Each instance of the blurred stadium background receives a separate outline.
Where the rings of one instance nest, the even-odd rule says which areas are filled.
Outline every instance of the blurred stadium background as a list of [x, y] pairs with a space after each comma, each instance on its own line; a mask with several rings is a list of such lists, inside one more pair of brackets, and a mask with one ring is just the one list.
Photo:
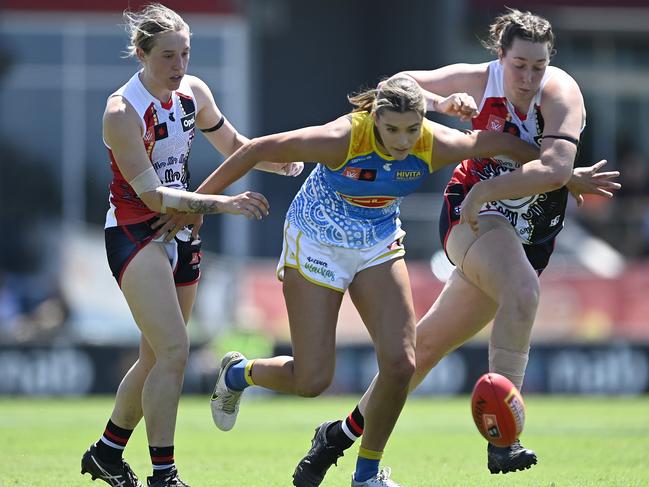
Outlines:
[[[143, 4], [139, 1], [31, 0], [0, 0], [0, 168], [0, 224], [6, 236], [0, 240], [0, 395], [81, 395], [113, 391], [136, 355], [138, 332], [105, 260], [102, 226], [107, 206], [109, 166], [101, 135], [101, 119], [106, 97], [128, 79], [138, 65], [121, 57], [127, 43], [120, 12]], [[554, 24], [558, 52], [553, 62], [575, 76], [584, 93], [589, 116], [578, 165], [609, 159], [608, 169], [620, 169], [624, 187], [612, 201], [592, 197], [581, 210], [572, 205], [552, 263], [542, 278], [542, 295], [525, 392], [617, 394], [636, 395], [649, 393], [649, 55], [649, 4], [644, 0], [546, 0], [507, 2], [511, 6], [546, 15]], [[490, 20], [504, 9], [502, 2], [485, 0], [411, 0], [398, 3], [390, 0], [170, 0], [163, 3], [183, 14], [193, 31], [190, 71], [210, 84], [219, 107], [243, 134], [255, 136], [329, 121], [350, 109], [344, 96], [403, 69], [428, 69], [454, 62], [482, 62], [490, 56], [480, 45]], [[219, 353], [234, 346], [253, 356], [287, 348], [288, 328], [280, 286], [274, 275], [284, 213], [302, 181], [254, 172], [231, 190], [253, 189], [265, 193], [273, 206], [271, 216], [260, 223], [220, 216], [207, 218], [202, 232], [206, 253], [192, 325], [193, 349], [185, 384], [187, 393], [209, 390]], [[441, 289], [448, 267], [439, 246], [437, 224], [442, 190], [451, 170], [435, 174], [419, 192], [405, 200], [402, 216], [407, 233], [408, 261], [418, 316], [427, 309]], [[338, 370], [331, 393], [360, 392], [376, 369], [366, 332], [348, 300], [340, 313]], [[447, 358], [433, 372], [418, 392], [427, 395], [466, 393], [486, 367], [486, 333]], [[192, 189], [222, 161], [198, 136], [192, 154]]]

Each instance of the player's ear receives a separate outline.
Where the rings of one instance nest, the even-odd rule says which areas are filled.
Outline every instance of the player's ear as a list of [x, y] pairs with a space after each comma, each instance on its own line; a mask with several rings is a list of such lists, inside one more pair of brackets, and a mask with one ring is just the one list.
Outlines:
[[143, 62], [145, 57], [145, 53], [143, 49], [140, 47], [136, 47], [136, 51], [135, 52], [136, 56], [140, 62]]

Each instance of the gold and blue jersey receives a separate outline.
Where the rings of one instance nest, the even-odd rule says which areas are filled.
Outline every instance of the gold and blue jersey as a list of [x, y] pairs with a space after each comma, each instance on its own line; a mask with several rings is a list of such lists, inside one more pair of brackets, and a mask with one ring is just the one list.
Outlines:
[[424, 118], [420, 136], [405, 160], [397, 160], [378, 151], [374, 130], [374, 121], [368, 112], [356, 112], [351, 114], [351, 136], [347, 157], [341, 165], [334, 169], [319, 163], [306, 180], [292, 202], [287, 214], [287, 222], [296, 226], [309, 238], [327, 245], [358, 249], [368, 248], [392, 236], [396, 238], [400, 231], [399, 205], [403, 197], [414, 192], [432, 171], [431, 159], [434, 136], [431, 122]]

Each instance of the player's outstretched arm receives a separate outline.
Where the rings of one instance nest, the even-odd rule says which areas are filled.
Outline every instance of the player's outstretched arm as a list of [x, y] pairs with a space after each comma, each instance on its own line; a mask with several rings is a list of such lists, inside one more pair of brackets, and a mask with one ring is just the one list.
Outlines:
[[298, 160], [319, 162], [332, 167], [339, 165], [344, 161], [348, 150], [351, 126], [347, 117], [342, 117], [325, 125], [304, 128], [288, 132], [269, 135], [251, 140], [242, 146], [206, 179], [200, 186], [197, 191], [204, 194], [217, 194], [244, 175], [260, 161], [273, 161], [279, 163], [286, 163]]

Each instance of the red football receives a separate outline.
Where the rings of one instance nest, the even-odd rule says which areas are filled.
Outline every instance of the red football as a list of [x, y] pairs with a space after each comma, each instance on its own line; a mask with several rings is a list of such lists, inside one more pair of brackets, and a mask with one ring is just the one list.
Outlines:
[[509, 446], [518, 438], [523, 429], [525, 418], [525, 406], [519, 391], [510, 380], [500, 374], [488, 373], [480, 377], [473, 390], [471, 401], [471, 405], [474, 422], [482, 436], [495, 446]]

